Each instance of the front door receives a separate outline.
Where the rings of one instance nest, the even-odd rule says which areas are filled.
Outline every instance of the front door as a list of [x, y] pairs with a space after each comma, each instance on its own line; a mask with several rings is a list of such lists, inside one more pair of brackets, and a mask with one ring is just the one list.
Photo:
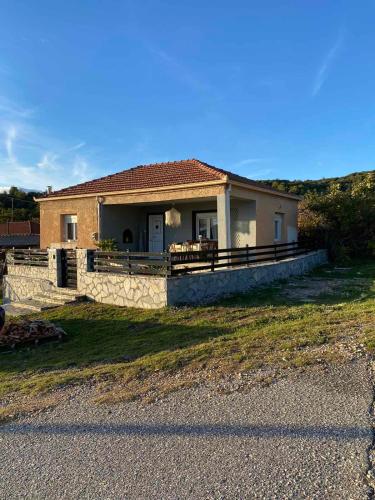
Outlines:
[[164, 252], [164, 218], [163, 214], [149, 214], [148, 219], [148, 248], [149, 252]]

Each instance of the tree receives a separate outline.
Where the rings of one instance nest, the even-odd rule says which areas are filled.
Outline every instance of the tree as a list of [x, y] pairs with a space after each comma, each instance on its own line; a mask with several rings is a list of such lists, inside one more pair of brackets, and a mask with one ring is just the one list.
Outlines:
[[327, 194], [308, 194], [301, 205], [299, 221], [300, 238], [302, 242], [314, 247], [323, 245], [327, 247], [332, 258], [336, 260], [344, 260], [348, 258], [370, 255], [374, 255], [375, 231], [375, 173], [371, 172], [365, 176], [353, 180], [352, 184], [344, 191], [338, 183], [332, 184]]

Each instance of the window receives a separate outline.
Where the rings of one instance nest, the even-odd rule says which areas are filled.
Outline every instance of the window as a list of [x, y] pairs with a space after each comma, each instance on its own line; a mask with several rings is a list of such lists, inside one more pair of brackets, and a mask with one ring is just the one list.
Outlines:
[[198, 239], [200, 238], [205, 239], [216, 240], [218, 239], [217, 212], [211, 212], [207, 213], [196, 213], [196, 233], [195, 237]]
[[282, 214], [275, 214], [274, 223], [274, 241], [280, 241], [282, 238]]
[[68, 241], [76, 241], [77, 239], [77, 216], [75, 215], [65, 215], [64, 218], [64, 230], [65, 240]]

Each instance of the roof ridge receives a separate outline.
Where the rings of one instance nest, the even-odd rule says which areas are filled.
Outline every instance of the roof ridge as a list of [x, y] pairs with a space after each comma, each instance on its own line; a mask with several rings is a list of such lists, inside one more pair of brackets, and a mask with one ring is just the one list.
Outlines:
[[222, 179], [224, 179], [229, 176], [225, 173], [225, 172], [218, 168], [200, 160], [195, 158], [190, 159], [192, 160], [185, 160], [188, 161], [193, 161], [197, 163], [200, 167], [205, 169], [216, 174], [219, 174]]

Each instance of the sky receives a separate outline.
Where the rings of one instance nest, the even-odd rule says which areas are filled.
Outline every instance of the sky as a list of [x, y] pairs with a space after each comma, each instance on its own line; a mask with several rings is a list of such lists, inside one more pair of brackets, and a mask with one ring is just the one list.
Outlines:
[[371, 0], [184, 0], [100, 0], [0, 0], [0, 186], [16, 185], [31, 189], [59, 188], [142, 164], [190, 158], [195, 158], [254, 179], [282, 178], [297, 179], [331, 177], [374, 168], [375, 148], [375, 2]]

